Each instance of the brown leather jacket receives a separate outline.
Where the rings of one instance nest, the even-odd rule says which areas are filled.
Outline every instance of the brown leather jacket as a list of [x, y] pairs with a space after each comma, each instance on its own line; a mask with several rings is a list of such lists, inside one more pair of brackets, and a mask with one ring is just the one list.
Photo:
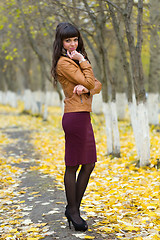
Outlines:
[[[99, 93], [101, 90], [102, 85], [101, 84], [94, 76], [92, 68], [90, 64], [86, 61], [81, 62], [79, 67], [72, 59], [64, 56], [61, 56], [57, 64], [57, 76], [58, 80], [60, 83], [64, 92], [65, 98], [64, 102], [65, 104], [64, 109], [64, 113], [69, 112], [75, 112], [86, 111], [91, 112], [92, 110], [92, 95]], [[73, 93], [74, 87], [79, 84], [84, 86], [85, 87], [89, 90], [90, 90], [90, 94], [86, 93], [85, 93], [80, 96], [77, 94]]]

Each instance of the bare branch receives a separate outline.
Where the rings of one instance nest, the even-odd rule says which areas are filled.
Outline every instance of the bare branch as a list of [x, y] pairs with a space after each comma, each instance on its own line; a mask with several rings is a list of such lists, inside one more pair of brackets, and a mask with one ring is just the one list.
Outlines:
[[58, 1], [56, 1], [57, 5], [60, 6], [65, 14], [65, 15], [71, 23], [73, 23], [72, 18], [71, 19], [70, 15], [66, 9], [66, 5], [64, 4], [62, 4]]
[[118, 5], [114, 3], [109, 0], [105, 0], [108, 4], [109, 5], [113, 6], [115, 8], [122, 14], [123, 14], [123, 9], [118, 6]]
[[128, 3], [124, 11], [124, 15], [126, 15], [129, 19], [130, 17], [132, 12], [134, 1], [132, 0], [128, 0]]
[[[51, 66], [50, 65], [50, 63], [39, 50], [31, 34], [29, 29], [29, 25], [26, 20], [22, 7], [22, 4], [20, 0], [17, 0], [17, 2], [19, 6], [21, 11], [22, 17], [24, 24], [28, 39], [33, 50], [36, 54], [37, 55], [40, 62], [47, 63], [47, 65]], [[47, 72], [45, 67], [44, 66], [45, 73], [49, 81], [50, 79], [51, 81], [51, 77], [47, 74], [49, 73]]]
[[[71, 9], [73, 11], [82, 12], [80, 13], [84, 12], [82, 13], [88, 13], [88, 10], [83, 9], [85, 8], [81, 8], [79, 7], [74, 5], [74, 6], [69, 5], [62, 3], [59, 2], [59, 0], [54, 0], [54, 1], [49, 4], [52, 5], [56, 5], [54, 6], [58, 5], [65, 8]], [[101, 11], [97, 11], [97, 7], [95, 10], [94, 8], [94, 14], [98, 13]], [[102, 10], [105, 12], [107, 12], [107, 10]]]
[[90, 8], [86, 0], [83, 0], [83, 2], [86, 8], [88, 14], [91, 20], [95, 27], [97, 26], [97, 24], [96, 17], [95, 17], [93, 12]]
[[95, 59], [98, 66], [98, 69], [100, 69], [100, 65], [99, 67], [100, 64], [99, 57], [93, 46], [94, 45], [90, 42], [86, 33], [82, 31], [82, 34], [84, 38], [87, 43], [88, 46], [91, 50]]

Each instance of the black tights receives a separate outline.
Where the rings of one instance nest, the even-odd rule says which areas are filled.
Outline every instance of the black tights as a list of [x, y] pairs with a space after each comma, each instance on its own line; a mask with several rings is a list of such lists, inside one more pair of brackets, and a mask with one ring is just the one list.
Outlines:
[[72, 215], [72, 216], [77, 223], [80, 223], [80, 217], [79, 212], [80, 204], [89, 181], [90, 175], [94, 168], [95, 164], [96, 163], [90, 163], [92, 164], [88, 164], [82, 165], [76, 181], [76, 173], [79, 167], [79, 165], [75, 166], [66, 166], [66, 168], [64, 178], [65, 189], [68, 206], [68, 209]]

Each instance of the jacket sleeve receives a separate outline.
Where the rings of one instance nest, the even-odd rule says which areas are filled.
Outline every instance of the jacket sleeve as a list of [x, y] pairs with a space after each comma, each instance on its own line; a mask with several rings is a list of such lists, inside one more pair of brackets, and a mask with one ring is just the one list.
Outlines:
[[64, 58], [61, 62], [61, 59], [58, 63], [57, 68], [57, 74], [60, 75], [64, 76], [67, 80], [76, 84], [77, 85], [79, 84], [84, 86], [88, 89], [90, 90], [94, 88], [95, 86], [95, 79], [91, 65], [86, 61], [84, 61], [80, 63], [80, 67], [70, 59], [66, 58]]
[[90, 90], [90, 94], [92, 95], [100, 93], [100, 92], [102, 88], [102, 84], [95, 78], [95, 87], [94, 88]]

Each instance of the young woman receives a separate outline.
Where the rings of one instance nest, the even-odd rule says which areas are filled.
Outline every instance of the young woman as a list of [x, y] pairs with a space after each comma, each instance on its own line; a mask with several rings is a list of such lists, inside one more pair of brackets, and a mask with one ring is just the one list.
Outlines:
[[[64, 178], [65, 189], [67, 202], [65, 213], [69, 223], [69, 228], [71, 221], [76, 231], [85, 231], [89, 228], [86, 222], [80, 215], [80, 204], [88, 183], [90, 175], [94, 168], [97, 159], [95, 141], [90, 116], [92, 100], [92, 95], [99, 93], [101, 89], [101, 84], [94, 76], [93, 71], [83, 45], [83, 41], [79, 31], [75, 26], [69, 23], [61, 23], [57, 26], [55, 39], [53, 44], [52, 73], [55, 85], [59, 81], [65, 94], [64, 107], [64, 113], [62, 121], [62, 125], [65, 133], [65, 162], [66, 168]], [[76, 179], [76, 173], [80, 165], [82, 166]]]

